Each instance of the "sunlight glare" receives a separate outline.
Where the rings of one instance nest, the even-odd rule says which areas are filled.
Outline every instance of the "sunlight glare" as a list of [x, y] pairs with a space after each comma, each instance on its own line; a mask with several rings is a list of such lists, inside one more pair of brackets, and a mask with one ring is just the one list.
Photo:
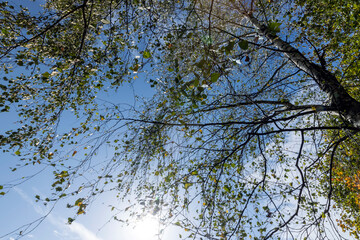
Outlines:
[[157, 218], [149, 216], [146, 216], [137, 223], [133, 230], [133, 240], [154, 240], [158, 239], [157, 235], [159, 231], [159, 223]]

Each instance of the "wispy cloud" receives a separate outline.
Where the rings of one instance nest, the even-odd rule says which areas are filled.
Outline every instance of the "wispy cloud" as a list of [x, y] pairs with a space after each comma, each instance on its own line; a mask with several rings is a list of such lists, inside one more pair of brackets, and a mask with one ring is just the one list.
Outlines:
[[[103, 240], [97, 236], [92, 231], [87, 228], [82, 224], [74, 221], [71, 225], [66, 224], [66, 220], [64, 218], [55, 216], [54, 214], [50, 213], [47, 217], [49, 223], [58, 229], [54, 230], [54, 234], [58, 237], [64, 239], [90, 240]], [[17, 187], [13, 189], [19, 194], [22, 199], [32, 206], [35, 212], [43, 216], [47, 214], [49, 210], [44, 207], [42, 208], [31, 199], [24, 191]], [[58, 231], [61, 230], [61, 232]]]
[[79, 223], [75, 222], [74, 221], [71, 225], [67, 225], [67, 226], [70, 230], [71, 231], [77, 234], [81, 239], [86, 240], [100, 240], [100, 238], [98, 237], [92, 232], [83, 225]]
[[40, 215], [44, 215], [46, 214], [46, 210], [45, 208], [41, 208], [39, 205], [35, 204], [35, 203], [24, 191], [17, 187], [14, 187], [13, 190], [20, 195], [21, 198], [26, 202], [32, 206], [36, 213], [38, 213]]

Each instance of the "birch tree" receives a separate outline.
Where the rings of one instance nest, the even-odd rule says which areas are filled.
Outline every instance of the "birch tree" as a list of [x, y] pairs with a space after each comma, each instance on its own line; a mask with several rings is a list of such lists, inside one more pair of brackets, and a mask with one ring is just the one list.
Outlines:
[[[3, 69], [7, 83], [2, 85], [4, 111], [10, 111], [13, 105], [19, 103], [19, 113], [25, 126], [1, 136], [3, 147], [23, 160], [24, 164], [46, 164], [54, 167], [54, 195], [50, 198], [37, 200], [51, 203], [75, 195], [79, 198], [68, 206], [75, 209], [75, 215], [83, 214], [94, 197], [110, 189], [122, 199], [131, 194], [135, 195], [139, 206], [114, 212], [114, 219], [127, 222], [120, 215], [129, 210], [130, 215], [140, 217], [149, 214], [158, 215], [162, 225], [173, 224], [183, 228], [187, 234], [185, 239], [347, 239], [340, 230], [349, 230], [352, 237], [358, 238], [358, 195], [344, 196], [340, 190], [346, 185], [346, 192], [359, 191], [358, 182], [349, 182], [343, 174], [358, 176], [357, 163], [360, 120], [360, 107], [357, 82], [358, 51], [346, 47], [358, 38], [359, 22], [356, 17], [360, 8], [356, 2], [346, 1], [346, 10], [334, 12], [342, 3], [331, 3], [334, 8], [316, 8], [324, 5], [326, 1], [225, 1], [211, 0], [189, 1], [109, 1], [105, 3], [90, 1], [48, 1], [43, 16], [34, 19], [24, 8], [17, 14], [10, 5], [2, 3], [2, 11], [4, 30], [2, 39]], [[148, 82], [157, 93], [153, 98], [143, 102], [142, 106], [126, 108], [119, 103], [102, 103], [101, 108], [95, 97], [102, 91], [108, 89], [115, 92], [126, 81], [137, 81], [139, 73], [152, 70]], [[80, 124], [59, 135], [58, 127], [62, 116], [70, 107], [80, 120]], [[11, 68], [7, 61], [14, 61], [17, 66], [33, 69], [29, 78], [24, 76], [8, 77]], [[114, 154], [102, 163], [92, 162], [94, 156], [103, 146], [112, 146]], [[79, 177], [88, 176], [87, 169], [96, 169], [97, 176], [92, 176], [77, 189], [67, 187]], [[319, 30], [333, 20], [335, 24], [324, 33]], [[1, 184], [4, 195], [13, 185]], [[344, 24], [333, 19], [341, 18], [346, 20]], [[71, 164], [75, 158], [81, 159], [78, 164]], [[348, 34], [344, 38], [338, 37], [344, 32]], [[67, 155], [60, 149], [66, 146]]]

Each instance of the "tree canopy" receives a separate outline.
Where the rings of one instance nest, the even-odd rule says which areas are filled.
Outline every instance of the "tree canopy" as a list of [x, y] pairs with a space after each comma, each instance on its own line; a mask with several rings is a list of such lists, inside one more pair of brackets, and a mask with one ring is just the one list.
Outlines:
[[[183, 228], [189, 234], [181, 237], [192, 239], [346, 239], [348, 235], [359, 240], [360, 180], [359, 150], [360, 110], [359, 80], [360, 4], [354, 0], [181, 0], [177, 1], [165, 0], [48, 0], [38, 11], [6, 2], [0, 3], [1, 112], [17, 112], [19, 128], [10, 129], [0, 135], [1, 149], [18, 157], [21, 168], [30, 165], [54, 168], [54, 179], [49, 180], [54, 193], [47, 198], [35, 197], [38, 201], [50, 204], [76, 195], [76, 202], [69, 202], [68, 207], [73, 208], [75, 217], [69, 217], [69, 223], [84, 212], [97, 195], [109, 190], [120, 198], [136, 195], [137, 207], [124, 209], [133, 217], [149, 214], [159, 215], [163, 225], [173, 224]], [[106, 101], [98, 99], [105, 92], [117, 95], [125, 83], [134, 83], [145, 77], [155, 94], [134, 104], [120, 104], [115, 97]], [[12, 190], [13, 184], [0, 182], [1, 196]], [[99, 162], [95, 156], [105, 147], [112, 151]], [[77, 118], [77, 125], [63, 126], [66, 118]], [[114, 212], [114, 220], [127, 221], [119, 218], [120, 212]]]

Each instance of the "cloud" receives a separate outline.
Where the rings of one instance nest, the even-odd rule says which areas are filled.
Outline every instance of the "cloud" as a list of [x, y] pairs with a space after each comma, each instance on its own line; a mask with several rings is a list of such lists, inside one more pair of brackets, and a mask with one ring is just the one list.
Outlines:
[[35, 204], [35, 203], [24, 191], [17, 187], [14, 187], [13, 190], [20, 195], [20, 197], [32, 206], [36, 213], [38, 213], [40, 215], [46, 215], [46, 211], [47, 212], [45, 208], [41, 208], [39, 205]]
[[83, 225], [79, 223], [75, 222], [74, 222], [70, 225], [68, 225], [69, 230], [77, 234], [80, 238], [80, 239], [87, 240], [99, 240], [101, 239], [94, 234], [94, 233], [89, 230]]
[[[59, 230], [54, 230], [54, 234], [58, 237], [65, 239], [89, 240], [103, 240], [97, 236], [90, 230], [86, 228], [82, 223], [74, 222], [70, 225], [66, 224], [66, 220], [62, 217], [58, 217], [51, 213], [48, 213], [50, 210], [44, 207], [41, 207], [32, 200], [24, 191], [17, 187], [13, 189], [19, 194], [21, 198], [32, 206], [35, 212], [42, 216], [47, 215], [48, 222], [55, 226]], [[58, 232], [61, 228], [62, 232]], [[12, 240], [12, 238], [9, 239]]]

